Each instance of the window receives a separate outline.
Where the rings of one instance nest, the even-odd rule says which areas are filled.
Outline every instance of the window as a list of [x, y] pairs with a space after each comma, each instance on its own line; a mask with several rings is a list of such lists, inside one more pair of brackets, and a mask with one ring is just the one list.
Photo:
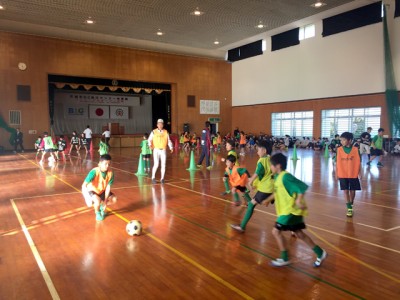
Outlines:
[[381, 107], [371, 107], [367, 108], [354, 108], [346, 109], [326, 110], [322, 110], [322, 137], [328, 137], [333, 138], [335, 134], [340, 134], [346, 131], [353, 133], [355, 137], [359, 137], [362, 133], [366, 131], [367, 127], [373, 127], [372, 135], [377, 134], [380, 124]]
[[299, 28], [299, 40], [302, 40], [316, 36], [315, 35], [315, 26], [314, 24], [310, 24]]
[[21, 125], [21, 111], [15, 110], [10, 110], [9, 113], [9, 125]]
[[299, 112], [292, 112], [272, 113], [272, 135], [277, 136], [282, 136], [286, 135], [302, 137], [303, 136], [307, 137], [311, 137], [313, 133], [313, 111], [301, 111]]

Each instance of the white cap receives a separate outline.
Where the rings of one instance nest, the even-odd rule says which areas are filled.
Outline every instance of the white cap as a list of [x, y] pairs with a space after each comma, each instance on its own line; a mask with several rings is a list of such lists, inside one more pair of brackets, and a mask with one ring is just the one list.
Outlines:
[[157, 123], [164, 123], [163, 119], [159, 119], [158, 118]]

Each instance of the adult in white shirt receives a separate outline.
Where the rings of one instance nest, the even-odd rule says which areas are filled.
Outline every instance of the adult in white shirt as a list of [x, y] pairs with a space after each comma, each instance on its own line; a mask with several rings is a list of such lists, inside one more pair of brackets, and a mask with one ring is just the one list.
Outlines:
[[85, 136], [87, 143], [88, 150], [90, 150], [91, 146], [92, 134], [92, 130], [91, 130], [89, 125], [87, 125], [87, 128], [82, 132], [86, 135]]
[[155, 174], [157, 171], [159, 164], [160, 159], [161, 161], [161, 183], [164, 184], [164, 179], [166, 163], [166, 151], [167, 145], [172, 153], [173, 153], [173, 145], [170, 139], [168, 131], [165, 129], [163, 129], [164, 123], [163, 119], [158, 119], [157, 124], [157, 128], [152, 131], [149, 136], [148, 141], [149, 147], [153, 150], [153, 154], [154, 162], [152, 172], [152, 183], [155, 184], [156, 182], [155, 178]]
[[111, 135], [111, 133], [109, 129], [107, 128], [102, 134], [105, 138], [105, 142], [110, 148], [109, 142]]

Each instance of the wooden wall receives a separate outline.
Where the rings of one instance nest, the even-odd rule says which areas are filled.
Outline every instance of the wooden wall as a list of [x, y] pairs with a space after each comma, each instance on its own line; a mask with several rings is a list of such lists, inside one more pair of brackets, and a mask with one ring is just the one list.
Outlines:
[[356, 96], [348, 96], [337, 98], [329, 98], [279, 103], [232, 107], [232, 127], [237, 127], [245, 132], [257, 134], [261, 132], [271, 134], [271, 113], [278, 112], [308, 111], [310, 110], [314, 111], [314, 122], [313, 137], [321, 137], [321, 111], [328, 109], [353, 108], [358, 107], [364, 107], [381, 106], [382, 108], [381, 126], [388, 132], [388, 124], [386, 116], [387, 114], [385, 99], [385, 95], [383, 94], [360, 95]]
[[[116, 47], [19, 34], [0, 32], [0, 114], [8, 124], [8, 110], [22, 110], [22, 123], [20, 127], [25, 136], [25, 148], [32, 148], [34, 141], [39, 133], [49, 130], [47, 74], [104, 78], [124, 80], [168, 83], [172, 85], [171, 99], [172, 109], [172, 132], [182, 132], [184, 123], [189, 123], [192, 131], [200, 131], [209, 117], [221, 117], [219, 128], [222, 132], [229, 131], [232, 125], [231, 120], [232, 89], [231, 85], [232, 77], [231, 65], [224, 61]], [[221, 100], [221, 115], [199, 115], [199, 99]], [[31, 102], [22, 102], [16, 100], [16, 85], [31, 85]], [[9, 133], [0, 128], [0, 145], [10, 149], [8, 142]], [[187, 95], [196, 95], [196, 108], [187, 108]], [[24, 62], [27, 66], [26, 71], [20, 71], [17, 66], [19, 62]], [[38, 134], [32, 135], [27, 134], [30, 129], [37, 130]]]

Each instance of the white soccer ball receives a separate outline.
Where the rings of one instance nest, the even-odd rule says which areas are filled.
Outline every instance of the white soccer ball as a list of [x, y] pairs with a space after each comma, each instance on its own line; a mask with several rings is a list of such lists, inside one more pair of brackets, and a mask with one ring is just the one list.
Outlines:
[[126, 233], [127, 231], [128, 235], [133, 236], [135, 235], [138, 236], [141, 234], [142, 230], [142, 225], [140, 221], [136, 220], [131, 220], [126, 226]]

